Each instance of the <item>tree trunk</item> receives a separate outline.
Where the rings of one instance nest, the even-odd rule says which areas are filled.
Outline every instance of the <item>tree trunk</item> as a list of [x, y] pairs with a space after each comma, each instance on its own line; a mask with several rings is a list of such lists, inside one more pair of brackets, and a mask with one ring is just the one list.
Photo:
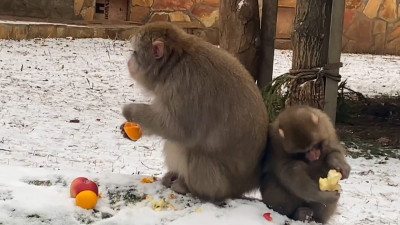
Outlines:
[[219, 22], [220, 34], [219, 40], [221, 48], [225, 49], [239, 59], [239, 60], [251, 74], [256, 81], [258, 70], [257, 65], [259, 52], [260, 26], [259, 9], [257, 0], [221, 0], [220, 5], [220, 18]]
[[317, 74], [318, 68], [313, 73], [308, 69], [323, 67], [327, 62], [327, 58], [329, 39], [329, 34], [331, 15], [332, 0], [297, 0], [296, 13], [294, 24], [294, 30], [292, 36], [293, 51], [292, 68], [292, 74], [297, 77], [289, 83], [290, 96], [287, 102], [288, 105], [301, 104], [305, 104], [322, 109], [324, 108], [325, 94], [325, 80], [323, 76], [301, 76], [305, 74], [300, 72], [305, 72], [309, 74]]

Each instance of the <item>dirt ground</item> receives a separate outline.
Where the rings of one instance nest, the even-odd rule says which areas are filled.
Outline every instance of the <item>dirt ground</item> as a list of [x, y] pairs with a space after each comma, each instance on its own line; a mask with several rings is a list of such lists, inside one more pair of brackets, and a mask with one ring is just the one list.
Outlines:
[[336, 125], [340, 138], [345, 142], [346, 146], [356, 149], [360, 148], [368, 149], [368, 152], [358, 153], [367, 157], [376, 156], [386, 156], [400, 158], [400, 97], [389, 97], [383, 96], [376, 98], [366, 98], [358, 93], [349, 93], [345, 95], [339, 95], [337, 121]]

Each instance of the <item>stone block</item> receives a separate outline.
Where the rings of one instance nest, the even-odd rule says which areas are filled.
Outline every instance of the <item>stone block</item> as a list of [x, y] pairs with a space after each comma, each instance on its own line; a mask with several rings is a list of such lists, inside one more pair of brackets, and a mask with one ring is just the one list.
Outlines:
[[[84, 0], [84, 6], [87, 7], [95, 7], [95, 0]], [[111, 1], [113, 0], [109, 0]]]
[[173, 12], [169, 14], [170, 21], [173, 22], [189, 22], [191, 21], [189, 16], [181, 11], [176, 11], [178, 12]]
[[22, 25], [13, 25], [11, 29], [10, 35], [10, 39], [18, 40], [22, 40], [27, 38], [28, 32], [28, 25], [24, 25], [26, 24]]
[[372, 19], [376, 17], [377, 17], [379, 8], [382, 2], [382, 0], [369, 0], [363, 12], [368, 18]]
[[81, 11], [83, 6], [84, 0], [74, 0], [74, 13], [75, 15], [79, 15]]
[[358, 15], [360, 16], [356, 16], [352, 23], [347, 30], [345, 34], [352, 41], [354, 41], [364, 46], [372, 46], [373, 40], [372, 34], [373, 32], [373, 21], [369, 19], [362, 15]]
[[86, 27], [66, 26], [64, 32], [65, 37], [82, 38], [92, 38], [94, 33], [93, 29]]
[[50, 25], [30, 25], [28, 30], [27, 39], [40, 38], [56, 38], [57, 36], [57, 30], [56, 26]]
[[353, 21], [356, 15], [357, 11], [358, 10], [352, 9], [347, 9], [346, 7], [344, 14], [344, 19], [343, 30], [346, 31], [349, 27]]
[[374, 36], [376, 34], [381, 34], [386, 33], [386, 22], [381, 20], [375, 20], [374, 25], [373, 32]]
[[92, 21], [94, 17], [95, 11], [94, 7], [88, 7], [90, 8], [86, 8], [81, 11], [81, 15], [84, 20], [87, 21]]
[[57, 38], [63, 38], [67, 37], [65, 35], [65, 27], [63, 26], [59, 26], [59, 28], [58, 26], [56, 30], [57, 34]]
[[132, 0], [131, 2], [132, 6], [138, 6], [147, 7], [151, 7], [153, 5], [154, 1], [152, 0]]
[[389, 35], [388, 36], [388, 41], [391, 41], [395, 39], [400, 37], [400, 24], [397, 24], [399, 25], [393, 27], [391, 30]]
[[220, 0], [203, 0], [202, 3], [206, 5], [217, 7], [219, 6], [220, 2]]
[[346, 9], [352, 9], [359, 10], [362, 6], [362, 0], [345, 0], [345, 5]]
[[9, 39], [10, 34], [11, 30], [11, 27], [9, 25], [5, 24], [0, 24], [0, 39]]
[[130, 21], [143, 24], [143, 22], [144, 24], [149, 16], [150, 12], [150, 8], [148, 7], [139, 6], [135, 6], [131, 8], [130, 19]]
[[382, 33], [375, 35], [374, 48], [374, 53], [377, 54], [384, 54], [386, 41], [386, 33]]
[[276, 34], [276, 38], [290, 39], [293, 29], [293, 25], [295, 14], [295, 9], [293, 8], [278, 8], [277, 21]]
[[190, 0], [156, 0], [153, 5], [153, 10], [167, 10], [171, 11], [182, 10], [186, 10], [190, 9], [193, 5], [193, 2]]
[[295, 8], [296, 6], [297, 1], [295, 0], [279, 0], [278, 3], [278, 7], [286, 7]]
[[168, 13], [158, 12], [160, 13], [154, 13], [150, 19], [149, 22], [165, 21], [169, 21], [169, 17]]
[[219, 16], [219, 9], [216, 7], [214, 7], [202, 4], [196, 4], [191, 11], [193, 16], [194, 16], [202, 22], [206, 27], [210, 27], [217, 24], [217, 23]]
[[397, 18], [397, 7], [396, 0], [385, 0], [383, 4], [379, 13], [379, 17], [389, 22], [394, 22]]
[[388, 54], [399, 55], [400, 53], [400, 37], [397, 38], [387, 43], [385, 47], [385, 53]]

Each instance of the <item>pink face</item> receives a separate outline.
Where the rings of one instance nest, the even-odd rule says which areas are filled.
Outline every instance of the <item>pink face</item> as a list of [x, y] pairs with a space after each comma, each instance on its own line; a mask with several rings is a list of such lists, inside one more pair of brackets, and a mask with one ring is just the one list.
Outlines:
[[321, 150], [315, 147], [312, 148], [312, 149], [307, 152], [306, 151], [306, 156], [307, 160], [311, 162], [314, 161], [319, 160], [321, 154]]

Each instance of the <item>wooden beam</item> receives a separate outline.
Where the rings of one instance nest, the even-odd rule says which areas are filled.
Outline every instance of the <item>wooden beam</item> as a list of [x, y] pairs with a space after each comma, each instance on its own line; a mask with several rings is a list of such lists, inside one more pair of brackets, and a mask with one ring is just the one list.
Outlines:
[[278, 6], [278, 0], [263, 0], [261, 22], [261, 33], [260, 37], [261, 41], [260, 53], [259, 64], [258, 77], [257, 84], [260, 89], [267, 85], [272, 81], [273, 68], [274, 58], [275, 42], [276, 32], [276, 26]]
[[[345, 4], [345, 0], [333, 0], [332, 3], [331, 20], [329, 36], [328, 54], [327, 59], [327, 64], [332, 64], [339, 63], [341, 54], [342, 46], [342, 41], [343, 25]], [[331, 119], [334, 124], [336, 119], [337, 98], [338, 86], [338, 82], [334, 80], [328, 78], [326, 79], [325, 96], [325, 103], [324, 110], [328, 115]], [[329, 71], [333, 74], [339, 74], [339, 69], [333, 69]]]

